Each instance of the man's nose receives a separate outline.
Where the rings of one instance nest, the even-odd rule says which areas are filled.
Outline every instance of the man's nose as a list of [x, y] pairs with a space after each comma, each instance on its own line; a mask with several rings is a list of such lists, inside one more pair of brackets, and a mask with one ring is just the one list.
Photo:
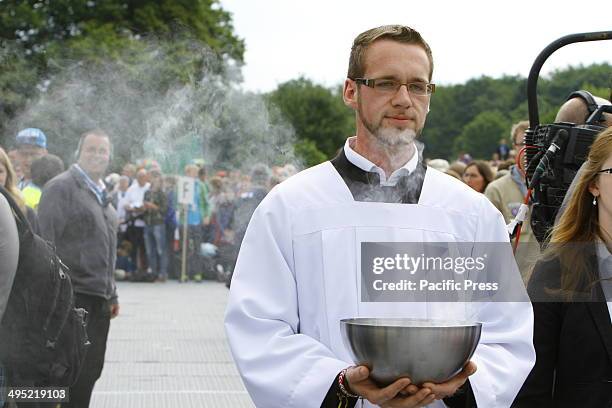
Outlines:
[[410, 93], [409, 93], [407, 84], [402, 84], [396, 92], [392, 100], [392, 104], [395, 106], [412, 106], [412, 101]]

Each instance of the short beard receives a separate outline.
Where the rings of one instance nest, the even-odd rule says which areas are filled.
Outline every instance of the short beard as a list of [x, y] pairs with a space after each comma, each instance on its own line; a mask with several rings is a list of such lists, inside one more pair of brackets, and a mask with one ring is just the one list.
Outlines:
[[412, 129], [383, 128], [379, 126], [374, 131], [370, 131], [372, 134], [380, 144], [395, 149], [412, 144], [417, 137], [417, 133]]
[[416, 131], [412, 129], [408, 128], [403, 129], [399, 128], [383, 128], [380, 123], [376, 126], [366, 120], [362, 114], [361, 108], [361, 104], [359, 104], [358, 114], [361, 121], [368, 131], [376, 140], [380, 145], [394, 150], [398, 150], [413, 143], [418, 136], [420, 135], [421, 131], [420, 129]]

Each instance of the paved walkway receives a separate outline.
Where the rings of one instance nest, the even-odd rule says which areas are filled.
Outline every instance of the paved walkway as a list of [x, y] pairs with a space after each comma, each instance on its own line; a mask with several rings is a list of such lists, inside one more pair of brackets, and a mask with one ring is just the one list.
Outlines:
[[95, 408], [181, 407], [216, 408], [228, 407], [237, 408], [254, 406], [245, 390], [231, 357], [225, 338], [222, 321], [228, 292], [223, 284], [212, 282], [178, 284], [172, 281], [165, 283], [118, 283], [121, 308], [120, 316], [112, 321], [104, 370], [101, 378], [96, 385], [90, 407]]

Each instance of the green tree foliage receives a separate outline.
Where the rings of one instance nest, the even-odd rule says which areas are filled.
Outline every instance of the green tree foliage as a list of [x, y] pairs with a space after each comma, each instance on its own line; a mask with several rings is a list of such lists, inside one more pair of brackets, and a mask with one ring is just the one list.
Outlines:
[[[506, 76], [496, 79], [484, 76], [459, 84], [438, 86], [431, 100], [431, 109], [421, 139], [425, 144], [425, 157], [454, 160], [461, 151], [467, 151], [476, 158], [489, 159], [501, 138], [509, 139], [511, 124], [528, 119], [528, 111], [526, 89], [527, 79], [519, 76]], [[337, 148], [341, 146], [346, 137], [354, 134], [354, 113], [343, 106], [341, 98], [341, 88], [325, 88], [305, 78], [285, 82], [269, 95], [269, 100], [279, 108], [295, 129], [298, 141], [297, 151], [302, 152], [306, 163], [314, 164], [334, 156]], [[609, 97], [612, 66], [604, 63], [583, 67], [572, 67], [557, 71], [547, 77], [540, 78], [537, 90], [540, 123], [552, 123], [559, 107], [573, 90], [586, 89], [599, 96]], [[310, 140], [314, 145], [304, 143]]]
[[[57, 98], [63, 91], [57, 89], [73, 82], [74, 72], [107, 73], [110, 67], [116, 71], [115, 75], [104, 75], [107, 85], [125, 85], [117, 94], [133, 105], [141, 91], [143, 100], [154, 94], [160, 98], [177, 87], [213, 81], [210, 88], [216, 88], [219, 83], [238, 82], [240, 78], [239, 68], [243, 60], [244, 42], [234, 34], [230, 14], [221, 8], [217, 0], [0, 0], [0, 143], [5, 144], [6, 133], [14, 131], [10, 126], [11, 120], [39, 98]], [[92, 97], [97, 94], [98, 81], [91, 75], [84, 81], [93, 85]], [[29, 116], [33, 120], [45, 115], [40, 112]], [[63, 124], [55, 129], [65, 130]], [[49, 109], [46, 116], [52, 120]]]
[[[329, 89], [315, 83], [303, 77], [280, 84], [277, 89], [268, 95], [269, 102], [278, 107], [283, 117], [289, 120], [295, 129], [299, 150], [308, 164], [315, 164], [335, 155], [337, 151], [343, 144], [346, 137], [354, 134], [354, 112], [345, 106], [342, 100], [341, 88]], [[304, 142], [309, 141], [313, 143]]]
[[303, 139], [296, 142], [295, 147], [295, 154], [302, 160], [303, 168], [311, 167], [318, 164], [328, 160], [329, 157], [320, 151], [315, 145], [314, 141], [307, 139]]
[[[608, 64], [596, 64], [586, 67], [581, 65], [560, 70], [557, 70], [551, 74], [549, 79], [541, 82], [541, 91], [547, 100], [553, 104], [558, 105], [562, 103], [572, 91], [582, 89], [592, 90], [599, 87], [608, 89], [608, 92], [600, 96], [605, 97], [609, 97], [610, 87], [612, 87], [612, 67]], [[538, 85], [540, 88], [540, 81]]]
[[41, 56], [41, 62], [44, 64], [49, 51], [70, 50], [72, 42], [85, 38], [95, 38], [99, 47], [111, 45], [120, 37], [136, 38], [154, 33], [158, 35], [170, 34], [183, 27], [188, 28], [196, 40], [207, 44], [214, 52], [242, 62], [244, 50], [244, 42], [235, 36], [229, 13], [221, 8], [218, 0], [30, 0], [3, 0], [0, 4], [0, 38], [15, 40], [33, 55]]
[[489, 159], [492, 152], [495, 150], [498, 140], [505, 136], [510, 125], [504, 115], [498, 111], [483, 111], [477, 115], [474, 119], [463, 128], [462, 132], [455, 140], [454, 150], [458, 152], [469, 152], [473, 157]]
[[[15, 130], [22, 126], [41, 126], [58, 145], [70, 146], [79, 131], [92, 125], [109, 127], [125, 141], [116, 151], [118, 157], [127, 159], [134, 154], [160, 151], [159, 147], [144, 146], [151, 136], [174, 142], [190, 153], [195, 139], [206, 141], [209, 150], [216, 150], [213, 160], [225, 166], [249, 162], [253, 151], [265, 151], [271, 162], [280, 162], [291, 155], [285, 144], [295, 135], [295, 149], [305, 164], [312, 165], [334, 156], [347, 136], [353, 135], [355, 113], [343, 105], [340, 86], [328, 88], [301, 77], [284, 83], [265, 96], [267, 110], [257, 102], [261, 95], [251, 95], [231, 87], [240, 81], [240, 65], [243, 60], [244, 42], [234, 34], [230, 14], [222, 9], [218, 0], [0, 0], [0, 144], [10, 146]], [[421, 138], [425, 144], [425, 157], [454, 159], [460, 150], [466, 150], [478, 158], [489, 158], [500, 137], [509, 137], [510, 124], [527, 118], [526, 79], [519, 76], [507, 76], [495, 79], [485, 76], [464, 83], [439, 86], [431, 101], [431, 112]], [[610, 96], [612, 66], [605, 63], [561, 69], [538, 81], [540, 123], [552, 123], [557, 110], [571, 91], [585, 89], [605, 98]]]
[[[509, 138], [511, 124], [528, 118], [528, 106], [526, 100], [526, 79], [518, 76], [507, 76], [497, 79], [484, 76], [480, 78], [470, 80], [465, 83], [438, 87], [431, 101], [431, 108], [422, 137], [425, 144], [425, 157], [455, 159], [460, 150], [466, 150], [478, 158], [489, 159], [500, 138]], [[612, 66], [606, 63], [587, 66], [571, 67], [556, 71], [548, 77], [539, 78], [537, 92], [540, 123], [553, 123], [558, 109], [570, 93], [579, 89], [586, 89], [601, 97], [609, 98], [611, 84]], [[474, 139], [484, 143], [482, 147], [471, 146], [467, 132], [468, 126], [470, 130], [479, 131]], [[499, 127], [489, 126], [492, 133], [487, 136], [483, 135], [484, 123], [499, 120]], [[483, 116], [484, 113], [494, 113]]]
[[25, 106], [26, 102], [35, 95], [38, 76], [36, 68], [31, 66], [23, 57], [22, 51], [17, 47], [0, 43], [0, 135], [5, 124], [18, 114], [20, 108]]

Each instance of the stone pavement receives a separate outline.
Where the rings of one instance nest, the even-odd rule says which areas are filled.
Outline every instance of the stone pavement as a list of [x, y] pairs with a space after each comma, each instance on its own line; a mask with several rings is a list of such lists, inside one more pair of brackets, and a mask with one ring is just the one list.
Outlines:
[[230, 354], [223, 329], [223, 317], [228, 292], [223, 284], [215, 282], [177, 284], [174, 280], [164, 283], [138, 283], [118, 282], [118, 290], [121, 307], [119, 316], [111, 322], [105, 366], [102, 375], [95, 387], [90, 408], [136, 408], [140, 407], [157, 408], [191, 407], [206, 408], [229, 408], [255, 407], [245, 390]]

